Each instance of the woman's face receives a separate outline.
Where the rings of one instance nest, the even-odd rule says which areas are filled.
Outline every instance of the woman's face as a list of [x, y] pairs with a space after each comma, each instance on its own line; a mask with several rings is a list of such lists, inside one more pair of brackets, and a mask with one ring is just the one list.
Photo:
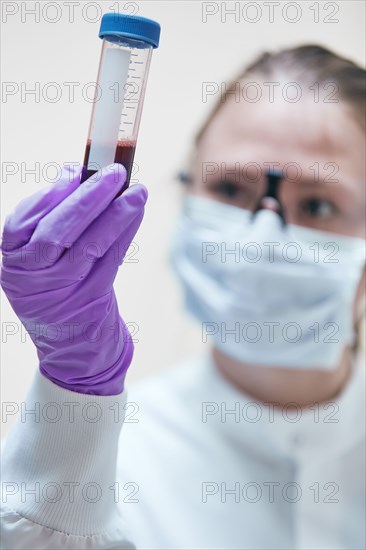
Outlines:
[[[254, 211], [266, 188], [266, 172], [271, 167], [285, 171], [278, 194], [287, 222], [316, 229], [350, 236], [365, 237], [365, 137], [346, 102], [327, 103], [323, 101], [316, 102], [307, 85], [302, 85], [302, 99], [296, 103], [287, 102], [280, 93], [275, 94], [272, 104], [262, 93], [263, 99], [254, 104], [243, 100], [236, 102], [232, 95], [222, 105], [202, 137], [193, 171], [193, 184], [190, 188], [191, 192]], [[282, 90], [281, 83], [276, 89]], [[263, 84], [262, 91], [268, 89]]]

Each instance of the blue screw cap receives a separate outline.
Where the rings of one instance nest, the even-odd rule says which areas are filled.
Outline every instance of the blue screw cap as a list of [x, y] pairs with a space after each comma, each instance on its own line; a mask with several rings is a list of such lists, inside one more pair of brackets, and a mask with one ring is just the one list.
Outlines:
[[147, 18], [140, 16], [135, 16], [113, 13], [108, 13], [103, 15], [101, 22], [99, 34], [99, 38], [110, 37], [124, 37], [139, 40], [147, 43], [155, 48], [159, 47], [160, 27], [159, 23]]

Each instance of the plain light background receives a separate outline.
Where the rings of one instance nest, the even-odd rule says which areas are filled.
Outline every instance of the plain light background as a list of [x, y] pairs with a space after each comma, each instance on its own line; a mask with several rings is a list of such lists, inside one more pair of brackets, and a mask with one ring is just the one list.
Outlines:
[[[2, 187], [2, 221], [21, 199], [44, 186], [43, 172], [50, 163], [82, 162], [92, 105], [84, 99], [80, 90], [88, 83], [95, 82], [101, 45], [98, 35], [101, 13], [118, 10], [121, 14], [135, 12], [158, 21], [162, 28], [160, 48], [154, 51], [135, 160], [138, 170], [135, 180], [144, 183], [150, 191], [144, 223], [135, 239], [135, 253], [120, 271], [115, 286], [123, 318], [135, 327], [135, 357], [128, 376], [128, 382], [170, 366], [184, 357], [203, 351], [200, 330], [183, 312], [180, 290], [168, 265], [168, 253], [171, 231], [179, 211], [181, 190], [173, 175], [184, 165], [192, 138], [215, 100], [202, 102], [202, 82], [222, 82], [230, 80], [246, 63], [265, 50], [316, 42], [365, 65], [365, 1], [314, 2], [301, 0], [297, 2], [275, 2], [274, 21], [270, 22], [268, 2], [201, 2], [197, 1], [95, 2], [74, 2], [74, 22], [70, 21], [70, 8], [63, 2], [2, 2], [1, 75], [3, 83], [15, 83], [20, 92], [2, 99]], [[18, 320], [2, 293], [2, 401], [20, 403], [24, 398], [37, 365], [37, 356], [30, 338], [22, 334]], [[22, 97], [21, 90], [34, 88], [38, 81], [41, 92], [49, 82], [56, 82], [63, 91], [59, 101], [52, 102], [41, 94], [38, 103], [32, 95]], [[259, 19], [255, 24], [228, 14], [225, 22], [224, 11], [235, 8], [236, 3], [251, 21], [258, 15]], [[70, 103], [66, 82], [79, 82], [74, 101]], [[24, 172], [39, 162], [40, 180]], [[11, 162], [18, 166], [19, 173], [6, 177], [5, 171]], [[203, 12], [207, 9], [219, 12], [203, 21]], [[12, 419], [2, 425], [2, 437], [6, 434], [12, 424]], [[285, 18], [295, 19], [296, 12], [301, 15], [299, 21], [290, 24]], [[50, 180], [57, 173], [50, 168], [46, 175]], [[39, 22], [29, 11], [35, 9], [39, 14]], [[319, 10], [319, 22], [315, 22], [315, 10]], [[326, 22], [327, 18], [338, 19], [338, 23]], [[9, 336], [10, 329], [18, 332]]]

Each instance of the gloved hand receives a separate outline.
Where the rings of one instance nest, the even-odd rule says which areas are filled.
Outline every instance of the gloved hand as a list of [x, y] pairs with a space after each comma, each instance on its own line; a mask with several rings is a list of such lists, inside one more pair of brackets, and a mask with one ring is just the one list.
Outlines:
[[29, 333], [37, 349], [41, 373], [60, 386], [81, 393], [104, 395], [116, 395], [123, 391], [125, 374], [132, 360], [133, 344], [127, 328], [119, 314], [113, 283], [124, 256], [142, 221], [147, 194], [145, 187], [139, 184], [133, 185], [116, 198], [126, 179], [126, 170], [117, 164], [105, 168], [80, 185], [81, 169], [65, 169], [58, 182], [21, 201], [5, 222], [2, 245], [3, 257], [1, 284], [15, 312]]

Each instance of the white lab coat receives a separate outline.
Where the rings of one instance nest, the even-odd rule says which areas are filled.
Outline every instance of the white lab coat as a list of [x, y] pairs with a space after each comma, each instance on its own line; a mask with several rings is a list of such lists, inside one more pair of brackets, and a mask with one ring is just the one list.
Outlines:
[[[303, 411], [258, 404], [238, 391], [221, 376], [208, 357], [184, 363], [131, 387], [126, 405], [126, 395], [106, 397], [77, 394], [58, 387], [37, 372], [27, 400], [27, 409], [36, 408], [36, 413], [20, 419], [8, 438], [3, 456], [2, 543], [4, 549], [120, 549], [133, 547], [129, 540], [139, 549], [223, 549], [360, 550], [365, 548], [365, 375], [362, 357], [355, 361], [352, 377], [341, 395], [328, 404]], [[127, 416], [119, 439], [123, 411]], [[70, 487], [73, 482], [75, 491], [72, 499]]]

